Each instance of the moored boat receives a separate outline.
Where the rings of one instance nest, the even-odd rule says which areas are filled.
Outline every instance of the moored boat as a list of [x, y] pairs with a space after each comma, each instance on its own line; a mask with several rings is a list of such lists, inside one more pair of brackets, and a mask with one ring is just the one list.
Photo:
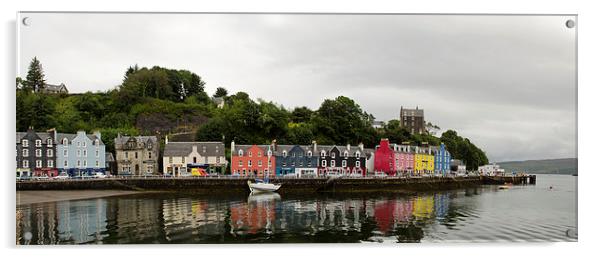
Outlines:
[[251, 192], [251, 193], [264, 192], [273, 192], [278, 190], [281, 186], [281, 184], [277, 184], [269, 183], [268, 181], [264, 181], [256, 178], [255, 182], [250, 181], [252, 180], [247, 181], [247, 183]]

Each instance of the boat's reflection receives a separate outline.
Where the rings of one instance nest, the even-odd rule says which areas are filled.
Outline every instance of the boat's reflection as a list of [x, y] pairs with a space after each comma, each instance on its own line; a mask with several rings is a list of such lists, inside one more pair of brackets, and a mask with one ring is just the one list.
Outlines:
[[251, 192], [248, 197], [247, 201], [249, 204], [254, 203], [263, 203], [268, 202], [279, 201], [281, 198], [280, 194], [273, 192]]

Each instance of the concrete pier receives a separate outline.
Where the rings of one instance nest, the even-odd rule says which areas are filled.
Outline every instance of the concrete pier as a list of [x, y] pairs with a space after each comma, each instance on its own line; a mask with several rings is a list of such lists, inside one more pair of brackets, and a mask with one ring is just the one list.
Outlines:
[[[283, 184], [279, 191], [387, 191], [420, 191], [452, 189], [474, 187], [482, 185], [511, 183], [516, 184], [535, 184], [535, 175], [528, 176], [497, 177], [489, 176], [449, 177], [414, 177], [404, 178], [396, 177], [374, 178], [278, 178], [270, 179], [272, 183]], [[147, 191], [153, 190], [174, 191], [182, 191], [180, 190], [214, 192], [218, 194], [222, 192], [248, 191], [247, 178], [215, 177], [198, 177], [176, 178], [148, 177], [150, 178], [120, 178], [98, 179], [68, 180], [24, 181], [17, 181], [16, 190], [124, 190]]]

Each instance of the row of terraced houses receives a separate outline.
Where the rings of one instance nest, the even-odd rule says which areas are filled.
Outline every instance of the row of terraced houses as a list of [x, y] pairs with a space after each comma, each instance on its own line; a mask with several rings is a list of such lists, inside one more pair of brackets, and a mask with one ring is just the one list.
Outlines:
[[[119, 135], [114, 139], [115, 147], [115, 157], [106, 151], [99, 131], [89, 134], [81, 130], [74, 134], [57, 133], [54, 129], [44, 132], [35, 132], [30, 128], [27, 132], [16, 132], [17, 176], [44, 176], [53, 177], [63, 172], [71, 176], [89, 176], [98, 173], [105, 174], [110, 171], [114, 174], [127, 176], [154, 175], [186, 176], [203, 175], [207, 173], [225, 173], [228, 163], [225, 154], [225, 145], [221, 142], [169, 142], [166, 137], [164, 150], [161, 155], [158, 139], [154, 136], [125, 136]], [[388, 139], [384, 139], [374, 148], [365, 148], [361, 142], [358, 146], [346, 145], [319, 145], [314, 142], [310, 145], [279, 145], [276, 140], [267, 145], [240, 145], [232, 142], [230, 148], [230, 171], [232, 175], [261, 177], [270, 176], [292, 176], [296, 177], [337, 175], [360, 176], [379, 174], [391, 176], [401, 175], [446, 174], [450, 169], [451, 156], [443, 144], [439, 146], [412, 146], [408, 144], [391, 144]], [[201, 169], [203, 173], [194, 172]]]

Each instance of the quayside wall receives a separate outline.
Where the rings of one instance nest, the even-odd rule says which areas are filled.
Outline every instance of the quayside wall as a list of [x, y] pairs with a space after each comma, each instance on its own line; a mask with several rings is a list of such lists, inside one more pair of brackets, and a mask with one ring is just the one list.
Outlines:
[[[297, 191], [335, 191], [339, 192], [350, 191], [420, 191], [452, 189], [474, 187], [486, 184], [502, 184], [506, 183], [521, 184], [529, 184], [531, 177], [534, 185], [535, 176], [522, 177], [499, 177], [475, 176], [473, 177], [427, 177], [405, 178], [279, 178], [273, 179], [269, 182], [283, 184], [278, 192]], [[98, 179], [30, 181], [20, 181], [16, 183], [16, 190], [97, 190], [112, 189], [146, 191], [156, 190], [163, 191], [200, 191], [220, 193], [225, 192], [248, 191], [247, 179], [243, 178], [159, 178], [120, 178]]]

